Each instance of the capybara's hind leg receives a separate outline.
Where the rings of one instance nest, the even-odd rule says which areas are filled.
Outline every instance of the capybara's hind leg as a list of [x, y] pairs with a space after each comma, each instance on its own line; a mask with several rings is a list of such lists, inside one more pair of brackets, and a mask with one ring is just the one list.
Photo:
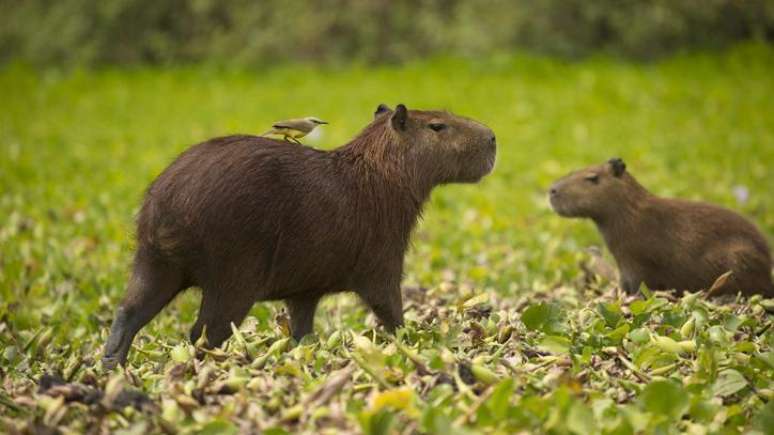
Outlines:
[[198, 318], [191, 331], [190, 340], [195, 343], [201, 335], [206, 324], [206, 331], [207, 345], [212, 348], [219, 346], [232, 335], [231, 322], [239, 326], [251, 308], [254, 300], [252, 296], [244, 292], [232, 291], [221, 288], [214, 289], [204, 287], [202, 294], [202, 300]]
[[713, 290], [712, 295], [735, 295], [740, 292], [745, 296], [751, 296], [759, 293], [765, 297], [770, 297], [774, 296], [774, 286], [772, 286], [770, 278], [766, 277], [765, 270], [761, 269], [759, 270], [735, 270], [725, 283]]
[[304, 336], [312, 332], [313, 328], [313, 322], [316, 308], [320, 299], [318, 295], [304, 296], [285, 300], [287, 306], [290, 318], [290, 326], [292, 335], [296, 341], [300, 341]]
[[720, 270], [732, 271], [731, 276], [726, 279], [725, 283], [717, 287], [712, 291], [712, 295], [735, 295], [740, 292], [746, 296], [761, 294], [767, 297], [774, 296], [774, 291], [771, 279], [771, 264], [753, 248], [743, 246], [737, 248], [733, 247], [725, 248], [707, 256], [709, 262], [714, 262], [722, 265]]
[[743, 265], [737, 269], [735, 280], [736, 287], [746, 296], [751, 296], [755, 294], [760, 294], [766, 298], [774, 297], [774, 287], [771, 276], [772, 266], [769, 261], [765, 261], [758, 252], [757, 255], [748, 254], [742, 259]]
[[128, 353], [135, 335], [144, 326], [157, 315], [159, 311], [173, 299], [175, 295], [183, 289], [183, 275], [178, 266], [171, 265], [158, 259], [147, 253], [138, 251], [126, 295], [116, 311], [102, 361], [105, 367], [112, 368], [119, 364], [125, 364]]

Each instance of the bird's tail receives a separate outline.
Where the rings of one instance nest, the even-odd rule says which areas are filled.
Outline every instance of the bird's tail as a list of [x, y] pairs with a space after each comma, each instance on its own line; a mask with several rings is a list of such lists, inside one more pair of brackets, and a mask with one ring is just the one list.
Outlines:
[[273, 128], [259, 135], [262, 136], [266, 136], [271, 134], [275, 134], [277, 133], [275, 129]]

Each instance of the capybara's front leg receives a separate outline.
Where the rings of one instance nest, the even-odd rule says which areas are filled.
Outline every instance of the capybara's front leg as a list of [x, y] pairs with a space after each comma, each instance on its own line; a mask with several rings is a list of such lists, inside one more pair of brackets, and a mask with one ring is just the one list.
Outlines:
[[253, 305], [254, 298], [251, 293], [234, 287], [216, 286], [204, 286], [202, 290], [202, 300], [198, 317], [191, 331], [190, 338], [194, 343], [198, 340], [206, 325], [206, 332], [207, 346], [211, 348], [218, 347], [232, 335], [231, 323], [239, 327]]
[[313, 322], [316, 308], [320, 299], [320, 295], [309, 295], [285, 300], [288, 310], [290, 318], [290, 326], [292, 335], [296, 341], [300, 341], [305, 335], [312, 333], [313, 329]]
[[628, 294], [634, 294], [638, 292], [642, 281], [633, 274], [621, 270], [619, 279], [621, 288]]
[[403, 312], [402, 297], [399, 284], [371, 289], [358, 293], [364, 301], [373, 311], [388, 332], [394, 333], [395, 329], [403, 325]]

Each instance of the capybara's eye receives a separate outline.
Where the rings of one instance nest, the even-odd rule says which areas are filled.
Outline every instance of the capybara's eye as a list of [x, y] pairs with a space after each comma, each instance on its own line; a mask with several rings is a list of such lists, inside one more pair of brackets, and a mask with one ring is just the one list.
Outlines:
[[599, 180], [599, 175], [597, 174], [590, 174], [585, 177], [586, 180], [595, 184], [597, 184]]
[[445, 124], [441, 123], [431, 123], [427, 126], [431, 129], [437, 132], [438, 132], [446, 128], [447, 127]]

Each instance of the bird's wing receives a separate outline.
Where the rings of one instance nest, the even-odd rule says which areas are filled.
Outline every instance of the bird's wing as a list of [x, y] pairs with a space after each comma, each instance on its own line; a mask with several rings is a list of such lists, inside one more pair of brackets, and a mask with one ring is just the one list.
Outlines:
[[283, 128], [296, 130], [301, 131], [307, 133], [311, 131], [316, 125], [308, 120], [302, 119], [291, 119], [289, 120], [279, 121], [272, 125], [275, 128]]

